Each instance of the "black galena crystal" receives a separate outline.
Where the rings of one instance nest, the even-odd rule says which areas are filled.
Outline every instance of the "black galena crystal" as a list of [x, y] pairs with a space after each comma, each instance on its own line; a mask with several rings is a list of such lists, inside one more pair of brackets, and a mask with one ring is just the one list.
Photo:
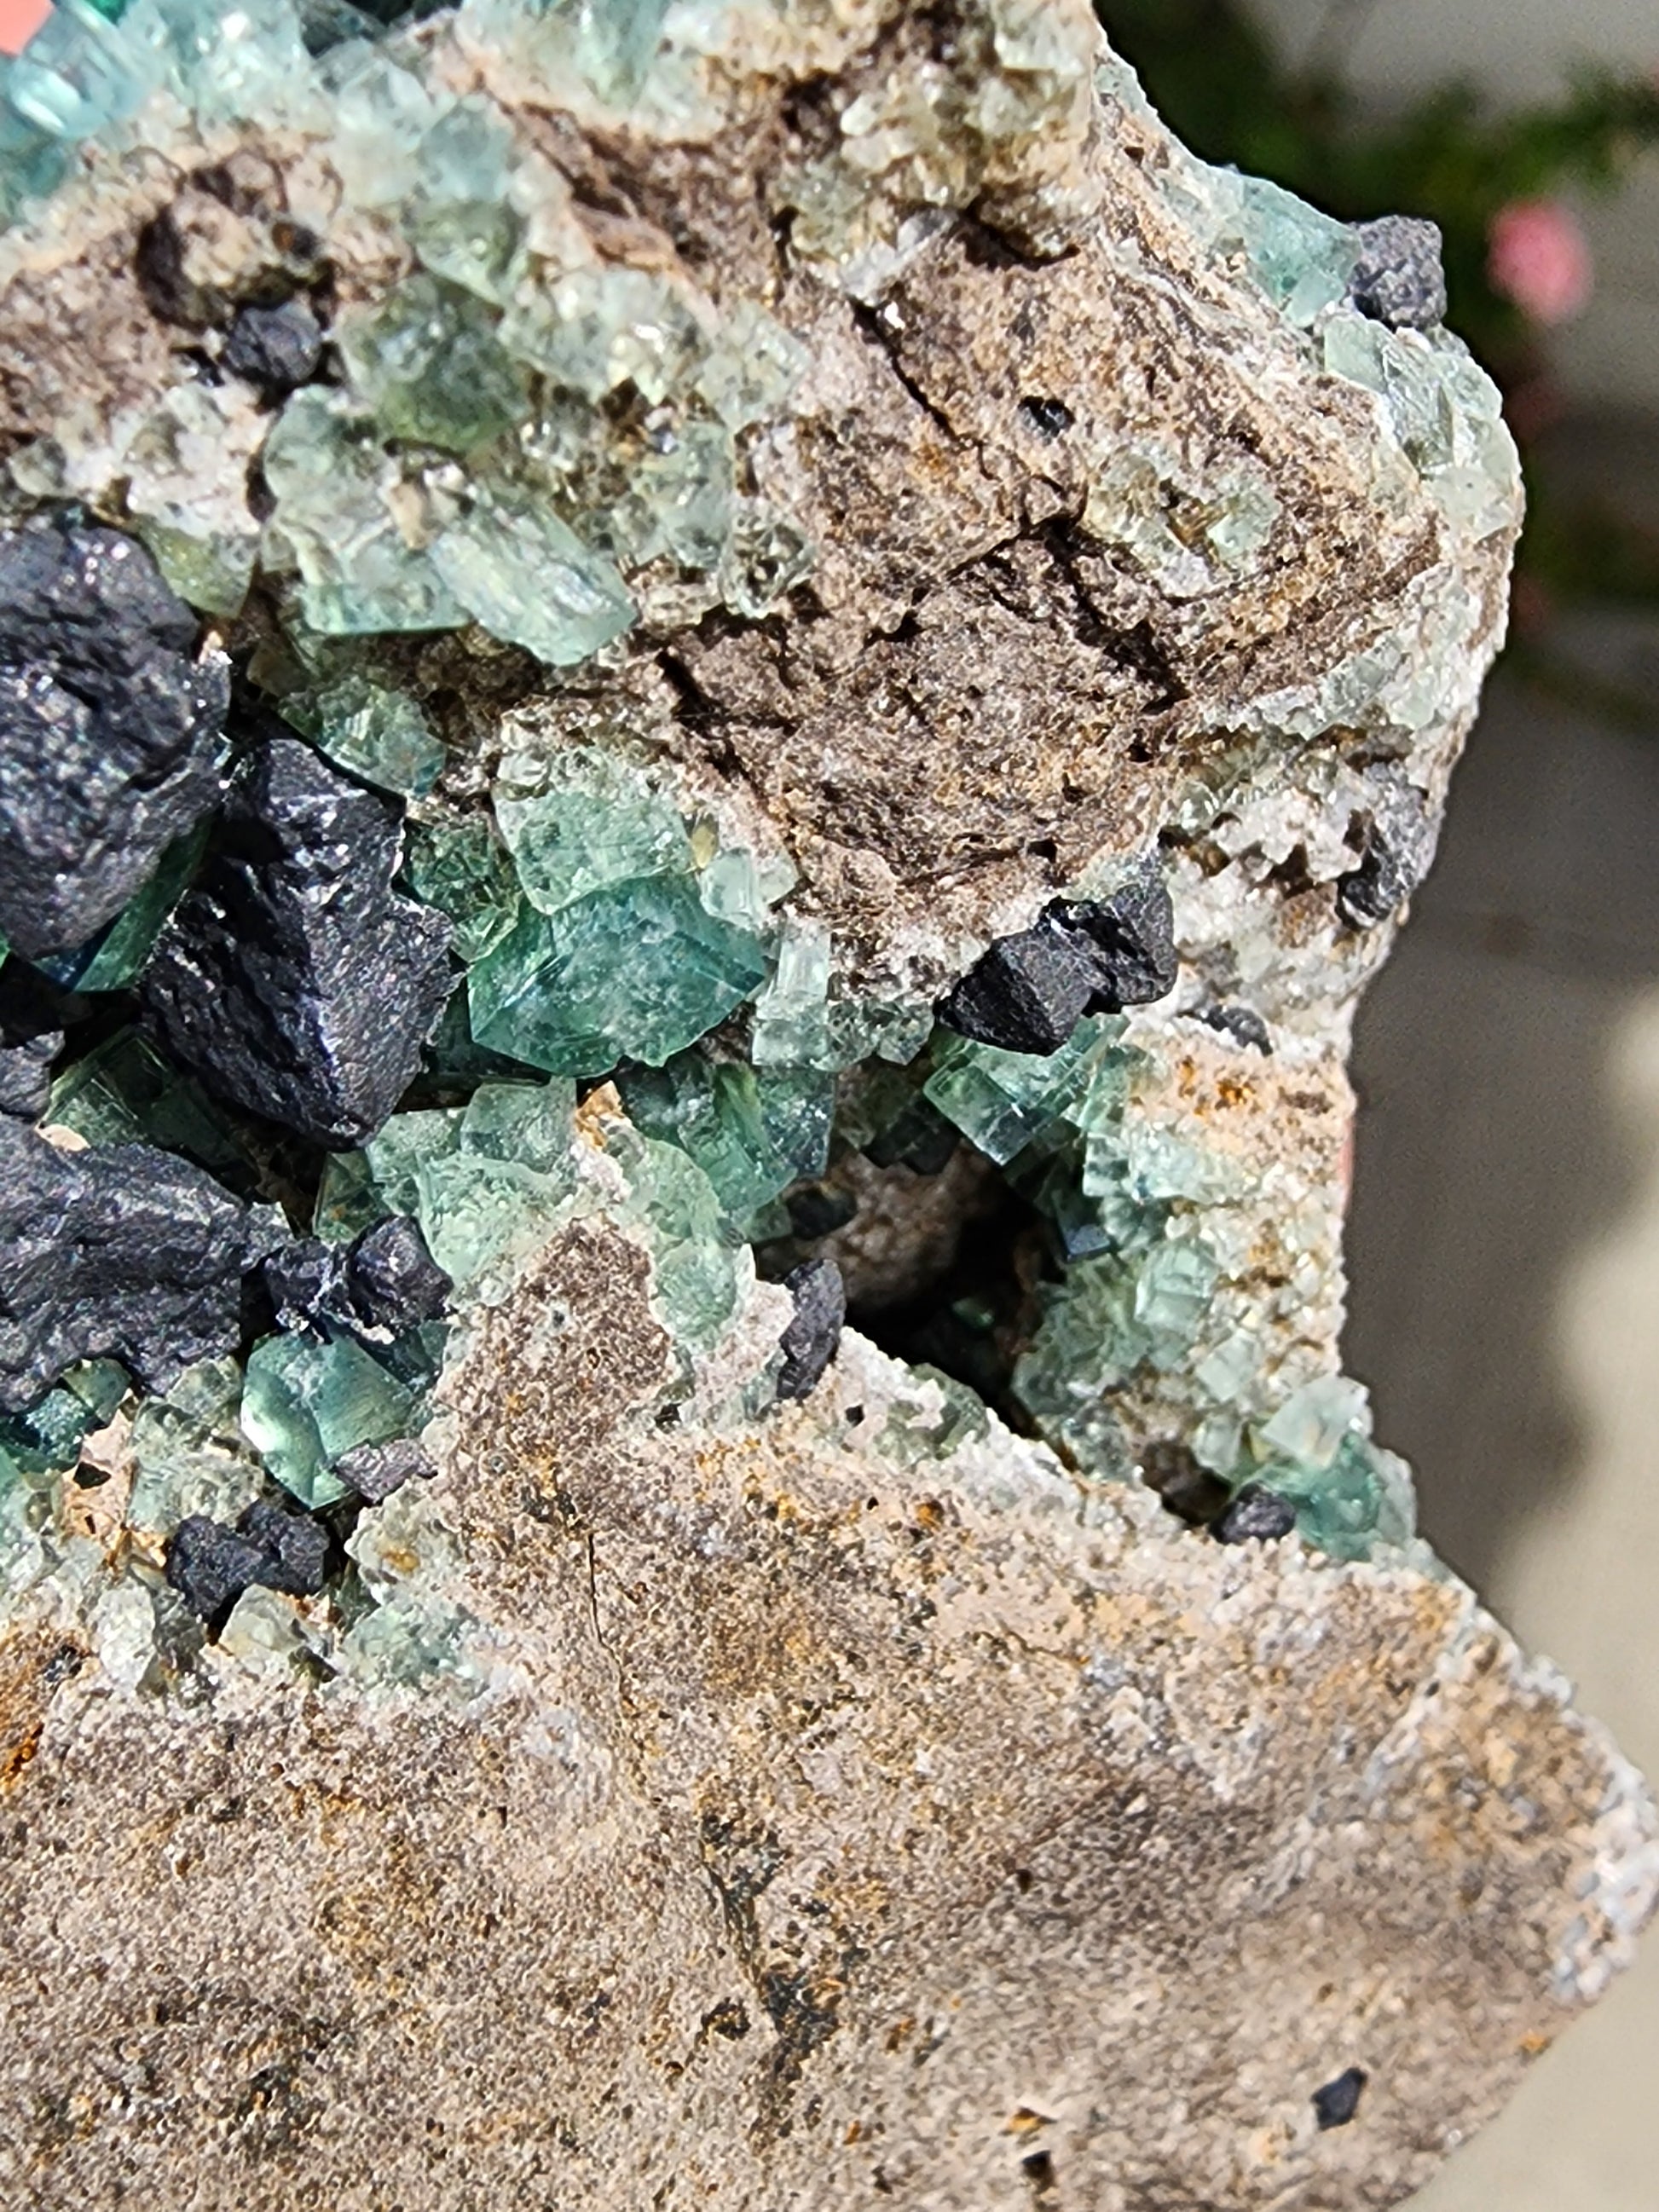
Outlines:
[[395, 1216], [365, 1231], [351, 1246], [346, 1267], [352, 1306], [364, 1325], [398, 1334], [442, 1314], [453, 1288], [452, 1278], [432, 1259], [417, 1222], [409, 1216]]
[[165, 848], [192, 829], [220, 796], [220, 742], [229, 693], [223, 659], [196, 660], [197, 617], [167, 586], [146, 549], [135, 539], [107, 528], [38, 528], [0, 534], [0, 934], [30, 960], [78, 947], [115, 916], [149, 876]]
[[1147, 866], [1108, 901], [1050, 902], [1032, 928], [997, 940], [938, 1006], [939, 1019], [964, 1036], [999, 1048], [1046, 1055], [1060, 1048], [1086, 1013], [1109, 1012], [1158, 1000], [1173, 988], [1178, 970], [1171, 901], [1154, 866]]
[[1269, 1541], [1288, 1534], [1297, 1527], [1297, 1508], [1289, 1499], [1265, 1486], [1253, 1484], [1242, 1487], [1214, 1523], [1212, 1532], [1222, 1543], [1237, 1544], [1252, 1540]]
[[1358, 865], [1336, 879], [1336, 902], [1340, 915], [1352, 928], [1373, 928], [1393, 915], [1426, 876], [1434, 857], [1437, 826], [1422, 791], [1391, 773], [1376, 778], [1376, 808], [1368, 819], [1362, 817], [1350, 836], [1360, 847]]
[[9, 961], [0, 967], [0, 1115], [32, 1121], [39, 1119], [49, 1100], [52, 1063], [64, 1043], [63, 995], [20, 962]]
[[141, 988], [149, 1018], [171, 1055], [217, 1095], [331, 1148], [360, 1145], [384, 1124], [409, 1083], [450, 989], [448, 919], [392, 890], [400, 844], [400, 813], [394, 804], [349, 781], [298, 739], [278, 738], [258, 745], [237, 771], [208, 865], [162, 933]]
[[402, 1437], [356, 1447], [341, 1456], [331, 1470], [367, 1503], [377, 1505], [411, 1479], [428, 1480], [436, 1474], [436, 1465], [424, 1444], [416, 1438]]
[[257, 1543], [203, 1515], [192, 1515], [181, 1521], [167, 1547], [165, 1571], [167, 1582], [201, 1619], [212, 1620], [225, 1613], [246, 1589], [260, 1579], [266, 1556]]
[[968, 1037], [1007, 1049], [1048, 1055], [1063, 1046], [1089, 1007], [1096, 988], [1096, 973], [1090, 945], [1046, 912], [1032, 928], [996, 940], [938, 1007], [939, 1020]]
[[234, 1530], [198, 1514], [182, 1520], [167, 1548], [165, 1569], [167, 1582], [203, 1620], [220, 1620], [246, 1589], [256, 1583], [292, 1595], [313, 1595], [323, 1588], [329, 1545], [328, 1532], [319, 1522], [261, 1499], [246, 1508]]
[[1443, 239], [1438, 226], [1426, 218], [1393, 215], [1357, 225], [1358, 258], [1349, 286], [1349, 300], [1363, 313], [1391, 327], [1429, 329], [1444, 321], [1448, 302], [1443, 262]]
[[780, 1340], [786, 1359], [776, 1386], [779, 1399], [804, 1399], [814, 1389], [836, 1352], [846, 1315], [846, 1293], [840, 1270], [834, 1261], [819, 1256], [799, 1264], [783, 1279], [794, 1303], [794, 1314]]
[[296, 298], [277, 307], [246, 306], [239, 311], [227, 337], [220, 359], [223, 369], [257, 387], [266, 399], [275, 401], [310, 380], [319, 367], [325, 343], [322, 330], [307, 303]]
[[0, 1119], [0, 1412], [26, 1408], [76, 1360], [113, 1357], [149, 1389], [163, 1389], [190, 1364], [235, 1349], [241, 1335], [241, 1278], [269, 1246], [267, 1223], [203, 1171], [177, 1157], [138, 1144], [69, 1151], [48, 1141], [20, 1121]]
[[322, 1589], [329, 1546], [328, 1532], [320, 1522], [307, 1515], [291, 1512], [268, 1500], [256, 1500], [246, 1509], [237, 1522], [237, 1533], [259, 1550], [263, 1560], [255, 1579], [269, 1588], [293, 1595], [313, 1595]]
[[416, 1221], [399, 1215], [370, 1227], [350, 1245], [331, 1244], [313, 1237], [294, 1240], [273, 1252], [264, 1263], [264, 1279], [279, 1325], [287, 1329], [335, 1328], [382, 1341], [439, 1316], [444, 1310], [453, 1287], [451, 1278], [433, 1261]]
[[1364, 2069], [1353, 2066], [1313, 2094], [1312, 2099], [1319, 2129], [1324, 2131], [1347, 2125], [1355, 2118], [1362, 2094], [1369, 2077]]

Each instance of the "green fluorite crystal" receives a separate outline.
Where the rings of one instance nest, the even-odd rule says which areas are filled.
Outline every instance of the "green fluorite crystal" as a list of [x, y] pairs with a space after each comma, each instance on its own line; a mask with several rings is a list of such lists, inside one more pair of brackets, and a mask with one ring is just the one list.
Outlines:
[[1066, 1103], [1083, 1090], [1122, 1033], [1122, 1022], [1116, 1017], [1093, 1017], [1079, 1024], [1071, 1038], [1057, 1053], [1045, 1056], [1010, 1051], [970, 1041], [947, 1031], [938, 1032], [932, 1073], [924, 1087], [926, 1097], [988, 1157], [1000, 1164], [1010, 1161], [1053, 1122]]
[[388, 792], [406, 797], [428, 793], [443, 769], [446, 751], [417, 703], [404, 692], [378, 682], [365, 671], [343, 669], [307, 689], [283, 699], [285, 719], [311, 738], [319, 749], [351, 774]]
[[619, 1088], [630, 1118], [647, 1135], [678, 1145], [703, 1170], [728, 1216], [742, 1223], [793, 1182], [821, 1174], [828, 1160], [835, 1087], [832, 1077], [805, 1070], [764, 1071], [738, 1062], [714, 1064], [695, 1049], [678, 1055], [659, 1070], [625, 1070]]
[[206, 825], [169, 847], [148, 882], [92, 940], [71, 952], [46, 957], [36, 964], [62, 985], [88, 994], [121, 989], [130, 985], [143, 968], [162, 926], [193, 876], [207, 842]]
[[320, 1342], [296, 1334], [264, 1339], [249, 1355], [244, 1382], [240, 1418], [244, 1432], [273, 1475], [309, 1508], [323, 1506], [347, 1494], [347, 1486], [330, 1471], [340, 1456], [357, 1445], [384, 1441], [407, 1432], [416, 1411], [416, 1395], [362, 1348], [349, 1340]]
[[239, 1414], [243, 1378], [238, 1361], [227, 1358], [203, 1362], [185, 1370], [163, 1395], [142, 1399], [134, 1415], [130, 1443], [136, 1474], [126, 1515], [133, 1528], [157, 1535], [168, 1534], [191, 1513], [231, 1522], [264, 1488], [264, 1470], [240, 1431]]
[[301, 604], [307, 623], [326, 636], [453, 628], [465, 620], [466, 610], [444, 584], [426, 553], [407, 537], [392, 503], [405, 482], [399, 464], [386, 450], [368, 418], [344, 395], [307, 387], [294, 393], [273, 428], [264, 449], [263, 472], [276, 502], [271, 526], [280, 544], [290, 549], [302, 580]]
[[355, 388], [373, 408], [382, 428], [394, 437], [464, 454], [489, 441], [513, 426], [526, 412], [527, 395], [520, 374], [497, 338], [492, 316], [475, 295], [422, 272], [398, 287], [376, 307], [343, 320], [337, 337]]
[[695, 876], [653, 876], [609, 884], [548, 915], [529, 910], [499, 945], [473, 966], [470, 979], [475, 1037], [492, 1048], [554, 1073], [602, 1074], [629, 1057], [658, 1066], [714, 1027], [755, 989], [767, 973], [765, 958], [755, 938], [708, 914], [699, 896]]
[[46, 1120], [72, 1130], [89, 1144], [151, 1143], [185, 1154], [235, 1187], [246, 1186], [249, 1163], [222, 1116], [194, 1082], [176, 1072], [135, 1030], [122, 1030], [67, 1069], [53, 1084]]
[[584, 661], [631, 626], [635, 605], [613, 565], [590, 549], [532, 487], [482, 479], [470, 489], [460, 512], [433, 541], [432, 565], [459, 604], [495, 636], [522, 646], [553, 666], [568, 666]]
[[572, 746], [550, 753], [515, 752], [504, 758], [493, 793], [495, 815], [526, 897], [542, 913], [554, 914], [589, 892], [635, 878], [687, 872], [693, 860], [690, 842], [678, 808], [650, 785], [636, 766], [617, 754], [589, 746]]
[[521, 913], [523, 901], [511, 860], [486, 817], [470, 816], [410, 821], [406, 831], [404, 877], [415, 896], [448, 915], [454, 927], [453, 950], [469, 964], [484, 957], [510, 933]]

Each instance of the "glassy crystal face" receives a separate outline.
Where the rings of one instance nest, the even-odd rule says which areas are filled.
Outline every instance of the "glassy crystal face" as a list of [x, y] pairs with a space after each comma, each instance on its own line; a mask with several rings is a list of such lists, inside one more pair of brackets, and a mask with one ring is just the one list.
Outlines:
[[555, 1073], [596, 1076], [628, 1057], [658, 1065], [724, 1020], [764, 978], [766, 962], [754, 939], [706, 912], [690, 875], [637, 878], [587, 894], [551, 915], [527, 911], [507, 936], [471, 969], [470, 989], [474, 1035], [486, 1046]]

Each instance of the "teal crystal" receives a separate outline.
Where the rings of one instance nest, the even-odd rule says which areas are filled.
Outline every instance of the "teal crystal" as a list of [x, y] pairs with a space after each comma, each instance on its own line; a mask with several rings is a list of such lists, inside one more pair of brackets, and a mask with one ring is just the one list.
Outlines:
[[677, 805], [656, 788], [634, 763], [615, 753], [588, 746], [572, 746], [550, 753], [514, 752], [503, 760], [493, 793], [494, 813], [526, 897], [542, 913], [554, 914], [589, 892], [634, 878], [686, 872], [691, 865], [692, 848]]
[[527, 397], [521, 376], [496, 337], [493, 316], [474, 295], [427, 273], [418, 273], [392, 291], [377, 307], [342, 319], [337, 338], [355, 389], [372, 407], [382, 428], [392, 437], [462, 454], [496, 439], [526, 412]]
[[829, 933], [820, 925], [791, 919], [781, 933], [774, 972], [757, 1000], [751, 1049], [757, 1066], [827, 1066], [834, 1064], [829, 1017], [828, 994], [831, 971], [831, 948]]
[[285, 719], [311, 738], [317, 747], [348, 772], [383, 790], [407, 798], [429, 793], [445, 766], [446, 750], [417, 703], [401, 690], [380, 683], [364, 670], [343, 670], [312, 688], [283, 699]]
[[64, 987], [88, 994], [125, 988], [134, 981], [145, 965], [162, 926], [193, 876], [207, 842], [206, 825], [169, 847], [149, 881], [92, 940], [70, 953], [48, 956], [35, 964]]
[[728, 1217], [743, 1223], [794, 1182], [820, 1175], [827, 1165], [835, 1092], [834, 1078], [805, 1070], [762, 1071], [741, 1062], [713, 1063], [703, 1053], [694, 1050], [678, 1055], [660, 1069], [634, 1068], [623, 1071], [619, 1089], [629, 1117], [646, 1135], [678, 1145], [703, 1170]]
[[182, 1153], [234, 1186], [245, 1188], [249, 1176], [248, 1158], [218, 1110], [193, 1081], [174, 1070], [136, 1030], [120, 1030], [65, 1070], [53, 1085], [46, 1119], [81, 1136], [88, 1144], [109, 1145], [144, 1142]]
[[0, 1470], [32, 1479], [67, 1469], [75, 1466], [84, 1438], [111, 1419], [130, 1387], [124, 1370], [112, 1361], [84, 1362], [67, 1370], [61, 1382], [27, 1411], [0, 1417]]
[[489, 952], [512, 931], [522, 911], [523, 901], [512, 861], [487, 817], [471, 815], [412, 820], [406, 828], [403, 878], [415, 896], [447, 914], [454, 926], [453, 951], [469, 964]]
[[943, 1029], [936, 1033], [933, 1072], [924, 1085], [925, 1095], [978, 1149], [1000, 1165], [1007, 1163], [1048, 1127], [1107, 1057], [1123, 1030], [1121, 1018], [1096, 1016], [1082, 1021], [1060, 1051], [1046, 1056], [1013, 1052], [970, 1041]]
[[1334, 1558], [1353, 1560], [1372, 1558], [1379, 1550], [1401, 1551], [1412, 1543], [1415, 1534], [1415, 1498], [1409, 1471], [1402, 1459], [1374, 1445], [1364, 1435], [1352, 1431], [1346, 1435], [1328, 1464], [1320, 1469], [1275, 1460], [1249, 1472], [1248, 1478], [1288, 1498], [1297, 1508], [1297, 1528], [1304, 1540]]
[[586, 545], [569, 526], [526, 485], [483, 481], [473, 486], [461, 512], [434, 540], [431, 555], [434, 568], [457, 602], [495, 636], [523, 647], [552, 666], [563, 667], [584, 662], [632, 626], [635, 605], [614, 566]]
[[475, 1035], [480, 1043], [550, 1073], [580, 1076], [605, 1073], [625, 1058], [658, 1066], [714, 1027], [745, 1000], [766, 975], [766, 960], [756, 939], [707, 913], [691, 875], [652, 877], [606, 885], [550, 915], [529, 910], [505, 939], [471, 969], [470, 982]]
[[416, 1395], [352, 1340], [319, 1341], [298, 1335], [280, 1335], [262, 1340], [251, 1352], [245, 1374], [240, 1418], [243, 1431], [272, 1475], [310, 1509], [324, 1506], [348, 1494], [348, 1486], [330, 1471], [342, 1455], [361, 1444], [384, 1441], [405, 1433], [416, 1413]]

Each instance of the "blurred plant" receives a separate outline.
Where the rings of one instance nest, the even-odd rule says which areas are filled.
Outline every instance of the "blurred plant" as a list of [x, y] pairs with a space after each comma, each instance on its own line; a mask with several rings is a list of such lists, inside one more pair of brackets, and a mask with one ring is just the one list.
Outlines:
[[1589, 246], [1562, 190], [1611, 191], [1644, 150], [1659, 149], [1659, 70], [1648, 76], [1585, 68], [1553, 103], [1501, 112], [1488, 108], [1469, 85], [1451, 82], [1389, 115], [1369, 112], [1343, 82], [1340, 65], [1376, 0], [1331, 0], [1307, 55], [1293, 67], [1241, 0], [1096, 0], [1103, 26], [1170, 125], [1203, 157], [1270, 177], [1334, 214], [1353, 220], [1392, 211], [1431, 216], [1443, 231], [1451, 322], [1498, 379], [1527, 464], [1530, 507], [1516, 614], [1570, 595], [1659, 599], [1659, 539], [1606, 507], [1573, 501], [1553, 482], [1537, 441], [1562, 410], [1545, 343], [1548, 329], [1579, 313], [1589, 299], [1594, 276]]

